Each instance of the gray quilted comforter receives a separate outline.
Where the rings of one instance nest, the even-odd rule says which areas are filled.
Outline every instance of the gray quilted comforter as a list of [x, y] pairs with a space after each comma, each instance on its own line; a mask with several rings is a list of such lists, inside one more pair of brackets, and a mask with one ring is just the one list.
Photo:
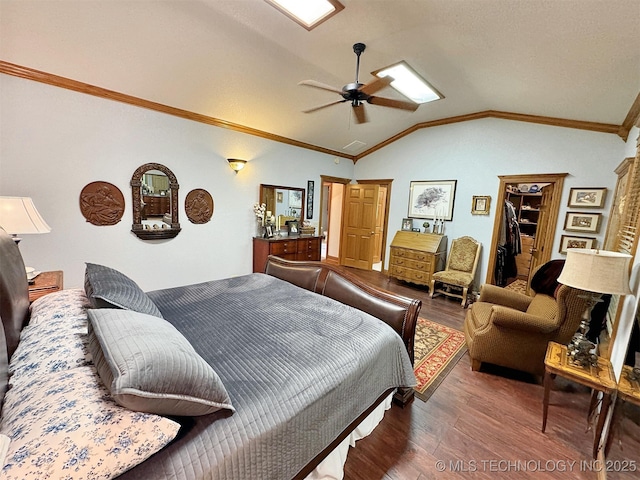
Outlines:
[[174, 442], [145, 462], [124, 474], [121, 478], [152, 479], [291, 479], [386, 390], [393, 387], [415, 385], [415, 377], [402, 340], [391, 328], [368, 314], [264, 274], [253, 274], [148, 293], [165, 318], [176, 326], [220, 376], [237, 411], [231, 415], [218, 412], [205, 416], [183, 419], [184, 433]]

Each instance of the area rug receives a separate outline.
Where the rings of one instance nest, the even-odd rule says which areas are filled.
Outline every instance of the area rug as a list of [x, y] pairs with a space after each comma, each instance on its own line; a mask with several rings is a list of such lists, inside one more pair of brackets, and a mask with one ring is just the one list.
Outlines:
[[418, 398], [424, 401], [428, 399], [467, 350], [463, 332], [419, 317], [416, 329], [414, 352], [415, 357], [414, 370], [418, 384], [414, 389]]

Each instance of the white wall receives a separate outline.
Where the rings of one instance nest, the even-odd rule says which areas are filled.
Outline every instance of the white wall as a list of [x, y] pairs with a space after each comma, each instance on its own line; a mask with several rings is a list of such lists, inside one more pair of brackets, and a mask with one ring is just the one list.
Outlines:
[[[358, 161], [355, 166], [355, 177], [359, 179], [376, 179], [393, 178], [387, 247], [391, 242], [396, 231], [400, 229], [402, 218], [407, 217], [410, 181], [424, 180], [457, 180], [453, 220], [445, 223], [445, 234], [451, 239], [470, 234], [482, 243], [483, 249], [476, 279], [478, 284], [485, 281], [495, 214], [499, 182], [498, 175], [549, 173], [569, 173], [565, 180], [552, 258], [561, 258], [558, 248], [566, 211], [570, 187], [605, 187], [609, 189], [604, 209], [597, 211], [604, 214], [603, 227], [597, 236], [600, 244], [604, 238], [613, 189], [616, 182], [615, 168], [625, 156], [625, 143], [615, 135], [497, 119], [484, 119], [423, 129], [389, 145]], [[492, 199], [490, 216], [471, 215], [472, 195], [490, 195]], [[415, 220], [414, 226], [422, 226], [422, 221]]]
[[[332, 156], [182, 119], [168, 115], [5, 75], [0, 75], [0, 196], [31, 196], [40, 212], [53, 230], [50, 234], [24, 236], [20, 248], [27, 264], [41, 270], [64, 270], [66, 288], [83, 286], [84, 262], [101, 263], [118, 269], [130, 275], [146, 290], [249, 273], [252, 268], [252, 235], [256, 232], [252, 205], [259, 200], [259, 183], [265, 183], [306, 188], [308, 179], [320, 183], [320, 174], [351, 178], [354, 165], [349, 160], [335, 164]], [[142, 241], [130, 232], [132, 219], [130, 179], [135, 169], [148, 161], [161, 163], [173, 171], [179, 181], [179, 212], [182, 231], [175, 239], [160, 241]], [[84, 185], [94, 181], [107, 181], [119, 187], [125, 196], [126, 210], [121, 222], [114, 226], [95, 226], [86, 222], [79, 209], [79, 195]], [[205, 188], [214, 198], [215, 210], [212, 220], [204, 225], [190, 224], [184, 211], [184, 197], [194, 188]], [[250, 160], [237, 176], [225, 160], [232, 157]], [[320, 188], [314, 194], [314, 205], [319, 205]], [[313, 223], [317, 226], [318, 212], [316, 207]]]
[[[490, 217], [470, 215], [472, 195], [491, 195], [495, 201], [500, 174], [569, 172], [561, 205], [566, 205], [570, 186], [600, 186], [614, 189], [616, 179], [613, 170], [627, 154], [628, 146], [614, 135], [493, 119], [486, 119], [420, 130], [358, 161], [355, 166], [349, 160], [334, 164], [332, 156], [111, 101], [0, 74], [0, 195], [31, 196], [53, 230], [51, 234], [25, 237], [20, 244], [26, 263], [41, 270], [65, 270], [65, 287], [82, 286], [85, 261], [107, 264], [130, 274], [145, 290], [248, 273], [251, 269], [251, 238], [255, 231], [252, 206], [258, 199], [260, 182], [306, 188], [307, 179], [320, 184], [320, 175], [359, 179], [393, 178], [387, 246], [406, 215], [410, 180], [458, 179], [453, 221], [446, 224], [448, 238], [471, 234], [486, 246], [490, 244], [496, 205], [492, 204]], [[180, 220], [183, 230], [174, 240], [144, 242], [130, 233], [132, 214], [129, 182], [136, 167], [148, 162], [160, 162], [172, 170], [180, 182]], [[117, 226], [97, 227], [86, 222], [79, 211], [79, 192], [92, 181], [108, 181], [122, 189], [128, 206], [122, 221]], [[194, 188], [206, 188], [214, 198], [215, 212], [212, 221], [204, 225], [191, 225], [184, 212], [183, 199]], [[237, 176], [226, 164], [229, 156], [250, 160]], [[315, 188], [313, 225], [318, 225], [320, 188]], [[484, 281], [488, 254], [485, 248], [477, 277]], [[608, 195], [604, 212], [606, 221], [612, 195]], [[560, 214], [560, 222], [564, 222], [564, 207]]]

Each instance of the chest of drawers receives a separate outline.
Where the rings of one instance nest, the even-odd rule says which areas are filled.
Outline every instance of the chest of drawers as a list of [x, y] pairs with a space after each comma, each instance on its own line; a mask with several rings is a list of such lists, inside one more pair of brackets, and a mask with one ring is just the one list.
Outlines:
[[253, 240], [253, 272], [264, 272], [264, 269], [268, 255], [274, 255], [288, 260], [309, 261], [319, 261], [321, 256], [321, 237], [317, 236], [305, 237], [289, 237], [278, 239], [268, 239], [255, 237]]
[[390, 246], [389, 276], [416, 284], [430, 286], [431, 278], [433, 273], [444, 269], [447, 244], [447, 237], [442, 235], [421, 233], [405, 231], [398, 231], [395, 236]]

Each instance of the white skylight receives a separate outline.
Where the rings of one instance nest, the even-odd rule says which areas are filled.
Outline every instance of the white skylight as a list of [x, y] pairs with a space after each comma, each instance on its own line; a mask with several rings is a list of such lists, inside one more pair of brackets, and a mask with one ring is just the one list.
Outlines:
[[307, 29], [310, 30], [323, 21], [345, 8], [338, 0], [264, 0], [268, 3], [272, 5], [286, 15]]
[[398, 63], [371, 73], [379, 77], [391, 76], [395, 80], [389, 85], [416, 103], [426, 103], [440, 99], [444, 97], [432, 87], [420, 76], [403, 60]]

